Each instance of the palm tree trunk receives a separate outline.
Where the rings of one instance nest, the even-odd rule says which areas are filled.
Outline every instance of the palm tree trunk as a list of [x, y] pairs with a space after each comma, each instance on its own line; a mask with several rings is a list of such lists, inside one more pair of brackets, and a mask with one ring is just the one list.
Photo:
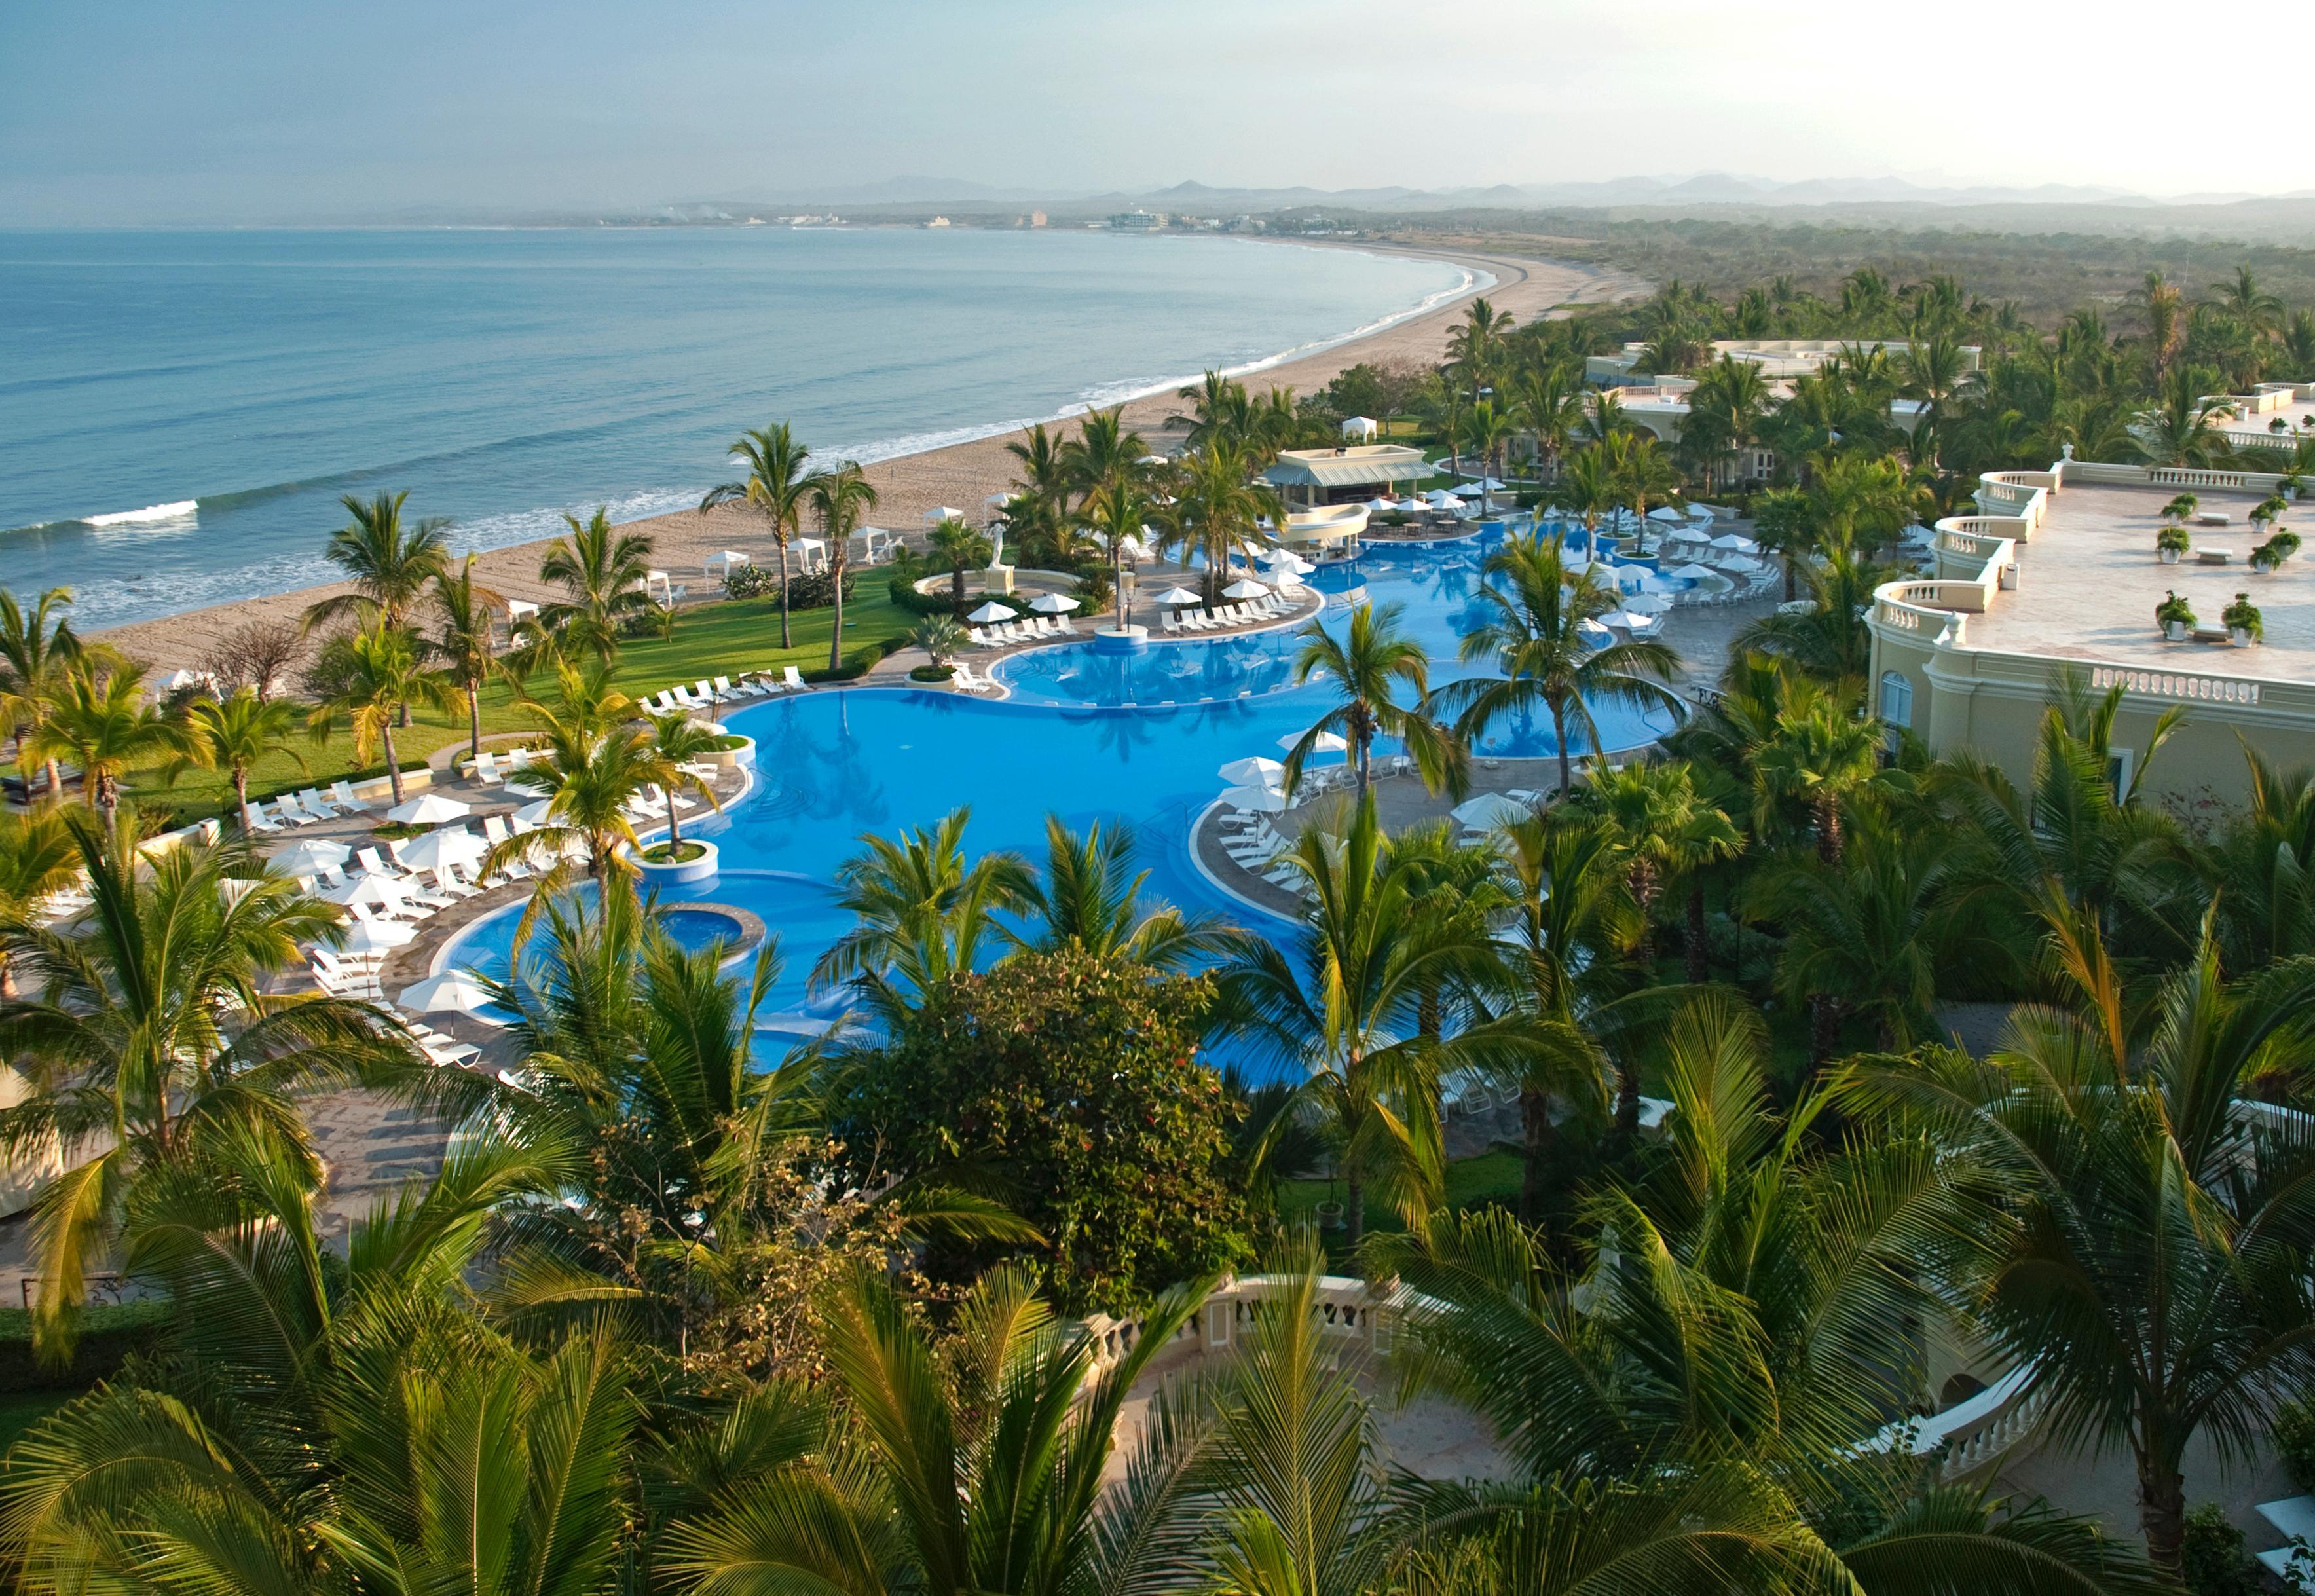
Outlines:
[[1626, 1059], [1619, 1058], [1616, 1061], [1618, 1081], [1614, 1130], [1618, 1138], [1628, 1139], [1636, 1135], [1640, 1093], [1636, 1065]]
[[1521, 1097], [1523, 1156], [1520, 1213], [1522, 1222], [1530, 1225], [1539, 1222], [1545, 1169], [1557, 1145], [1557, 1132], [1549, 1117], [1549, 1099], [1548, 1094], [1531, 1087], [1522, 1087]]
[[1815, 802], [1818, 852], [1822, 862], [1828, 865], [1839, 865], [1842, 857], [1844, 839], [1838, 800], [1823, 796]]
[[380, 729], [383, 749], [390, 780], [390, 788], [395, 804], [398, 807], [404, 800], [404, 784], [395, 747], [393, 736], [394, 728], [390, 720]]
[[1691, 882], [1687, 902], [1685, 939], [1686, 979], [1690, 985], [1702, 984], [1709, 979], [1708, 942], [1707, 930], [1705, 890], [1700, 879]]
[[1793, 602], [1796, 598], [1796, 574], [1795, 562], [1795, 551], [1787, 549], [1779, 555], [1783, 567], [1785, 598], [1786, 602]]
[[1345, 1233], [1348, 1245], [1354, 1251], [1362, 1242], [1363, 1229], [1364, 1184], [1363, 1176], [1353, 1170], [1346, 1170]]
[[1566, 741], [1563, 710], [1556, 701], [1549, 705], [1557, 750], [1558, 779], [1558, 795], [1564, 801], [1572, 790], [1572, 765]]
[[776, 541], [779, 555], [780, 573], [780, 604], [781, 647], [785, 650], [793, 647], [790, 627], [788, 546], [785, 539], [779, 539]]
[[965, 613], [965, 569], [961, 563], [953, 567], [952, 573], [952, 599], [953, 617], [962, 621]]
[[1826, 993], [1816, 993], [1810, 998], [1810, 1074], [1813, 1079], [1829, 1063], [1838, 1046], [1841, 1018], [1841, 1005], [1838, 999]]
[[1362, 732], [1357, 735], [1356, 751], [1360, 795], [1362, 802], [1369, 796], [1371, 783], [1370, 753], [1371, 738], [1370, 734]]
[[830, 564], [833, 581], [833, 617], [829, 669], [831, 675], [840, 669], [842, 655], [844, 565], [839, 548], [839, 557]]
[[470, 755], [478, 761], [480, 753], [479, 695], [479, 680], [469, 680], [466, 689], [469, 710], [470, 732]]
[[232, 773], [236, 795], [239, 821], [244, 836], [247, 837], [253, 834], [248, 798], [248, 773], [244, 768], [235, 767]]
[[47, 797], [52, 804], [60, 804], [63, 801], [63, 793], [60, 767], [57, 760], [51, 759], [47, 761], [44, 767]]
[[2138, 1464], [2140, 1518], [2150, 1560], [2159, 1568], [2176, 1574], [2180, 1568], [2185, 1507], [2183, 1478], [2178, 1470], [2149, 1459], [2142, 1459]]

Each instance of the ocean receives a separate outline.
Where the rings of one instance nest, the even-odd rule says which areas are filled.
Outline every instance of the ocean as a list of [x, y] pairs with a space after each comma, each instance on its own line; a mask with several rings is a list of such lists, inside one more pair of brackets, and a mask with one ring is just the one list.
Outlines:
[[1113, 235], [1087, 230], [736, 229], [149, 232], [0, 232], [0, 584], [22, 594], [69, 585], [84, 630], [328, 581], [322, 543], [344, 519], [340, 495], [409, 489], [406, 516], [449, 518], [457, 548], [495, 548], [554, 534], [561, 513], [607, 505], [616, 520], [687, 507], [725, 475], [724, 448], [742, 430], [788, 419], [819, 456], [874, 461], [1177, 385], [1207, 368], [1273, 364], [1390, 322], [1466, 287], [1464, 270], [1438, 262], [1220, 237]]

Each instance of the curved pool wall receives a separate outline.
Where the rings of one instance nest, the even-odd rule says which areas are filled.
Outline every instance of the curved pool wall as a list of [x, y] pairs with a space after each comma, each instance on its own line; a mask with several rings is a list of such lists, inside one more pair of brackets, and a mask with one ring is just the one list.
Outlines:
[[[862, 835], [928, 825], [959, 806], [971, 811], [965, 843], [972, 854], [1010, 848], [1042, 864], [1049, 813], [1074, 829], [1125, 822], [1135, 829], [1149, 893], [1183, 908], [1284, 927], [1216, 889], [1188, 855], [1191, 824], [1220, 789], [1219, 766], [1247, 754], [1281, 758], [1280, 739], [1300, 732], [1334, 705], [1330, 683], [1292, 687], [1293, 628], [1232, 639], [1156, 643], [1137, 655], [1100, 657], [1085, 643], [1028, 651], [1000, 668], [1014, 694], [1002, 703], [908, 688], [824, 690], [763, 702], [727, 715], [725, 724], [757, 740], [754, 782], [723, 814], [686, 820], [684, 834], [718, 842], [724, 867], [716, 880], [662, 890], [662, 903], [723, 902], [753, 911], [779, 938], [785, 968], [766, 1007], [826, 1018], [845, 1005], [806, 991], [811, 962], [851, 925], [829, 884]], [[1362, 583], [1378, 603], [1404, 602], [1407, 624], [1447, 676], [1460, 674], [1455, 645], [1476, 621], [1472, 603], [1489, 536], [1388, 546], [1313, 576], [1337, 592]], [[435, 962], [503, 970], [517, 909], [479, 919], [446, 946]], [[1548, 720], [1498, 725], [1482, 746], [1483, 754], [1542, 758], [1557, 753]], [[1602, 705], [1596, 713], [1609, 749], [1647, 742], [1671, 727], [1669, 718]], [[1338, 626], [1348, 610], [1330, 604], [1326, 622]]]

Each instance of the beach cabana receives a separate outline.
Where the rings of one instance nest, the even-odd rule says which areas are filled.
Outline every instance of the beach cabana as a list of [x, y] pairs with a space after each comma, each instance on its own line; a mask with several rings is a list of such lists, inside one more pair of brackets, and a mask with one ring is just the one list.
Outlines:
[[671, 606], [673, 601], [673, 590], [669, 573], [662, 570], [652, 569], [646, 571], [637, 585], [645, 594], [664, 605]]
[[965, 520], [965, 512], [953, 507], [938, 506], [925, 512], [923, 519], [927, 524], [935, 525], [950, 520]]
[[749, 568], [752, 563], [750, 556], [741, 551], [723, 550], [708, 557], [703, 565], [705, 574], [728, 581], [735, 572]]
[[1361, 415], [1346, 418], [1341, 424], [1340, 431], [1343, 437], [1363, 443], [1371, 441], [1379, 434], [1379, 424], [1371, 418]]
[[536, 619], [539, 613], [539, 607], [537, 603], [510, 598], [506, 604], [509, 625], [510, 630], [526, 619]]
[[1424, 480], [1439, 474], [1421, 449], [1403, 445], [1363, 443], [1329, 448], [1285, 450], [1261, 474], [1261, 481], [1282, 491], [1292, 508], [1312, 508], [1333, 503], [1359, 501], [1402, 483]]
[[797, 553], [799, 572], [803, 574], [812, 574], [823, 572], [828, 569], [827, 544], [823, 539], [803, 537], [795, 539], [794, 545]]

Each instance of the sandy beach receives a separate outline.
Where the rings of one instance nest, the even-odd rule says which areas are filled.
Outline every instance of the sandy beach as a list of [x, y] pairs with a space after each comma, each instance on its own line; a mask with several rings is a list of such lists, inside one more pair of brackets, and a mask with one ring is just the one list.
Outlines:
[[[866, 468], [882, 498], [872, 522], [912, 536], [922, 532], [926, 511], [946, 504], [979, 518], [987, 497], [1007, 487], [1016, 464], [998, 437], [900, 457]], [[158, 669], [198, 667], [224, 634], [254, 618], [301, 615], [314, 601], [342, 589], [326, 586], [249, 598], [109, 629], [97, 634]], [[1645, 290], [1637, 279], [1600, 268], [1459, 252], [1390, 250], [1387, 245], [1359, 244], [1360, 249], [1424, 255], [1486, 271], [1497, 280], [1485, 292], [1495, 306], [1524, 323], [1563, 303], [1607, 301]], [[1468, 294], [1380, 332], [1245, 377], [1256, 393], [1282, 386], [1308, 395], [1359, 362], [1394, 359], [1436, 360]], [[719, 549], [741, 550], [768, 564], [775, 554], [757, 519], [741, 510], [704, 514], [680, 511], [629, 523], [654, 537], [656, 563], [697, 595], [710, 585], [702, 563]], [[547, 592], [536, 579], [542, 544], [530, 542], [482, 554], [477, 567], [485, 583], [511, 598], [538, 598]], [[1125, 417], [1156, 448], [1180, 438], [1166, 421], [1183, 407], [1170, 392], [1130, 401]]]

